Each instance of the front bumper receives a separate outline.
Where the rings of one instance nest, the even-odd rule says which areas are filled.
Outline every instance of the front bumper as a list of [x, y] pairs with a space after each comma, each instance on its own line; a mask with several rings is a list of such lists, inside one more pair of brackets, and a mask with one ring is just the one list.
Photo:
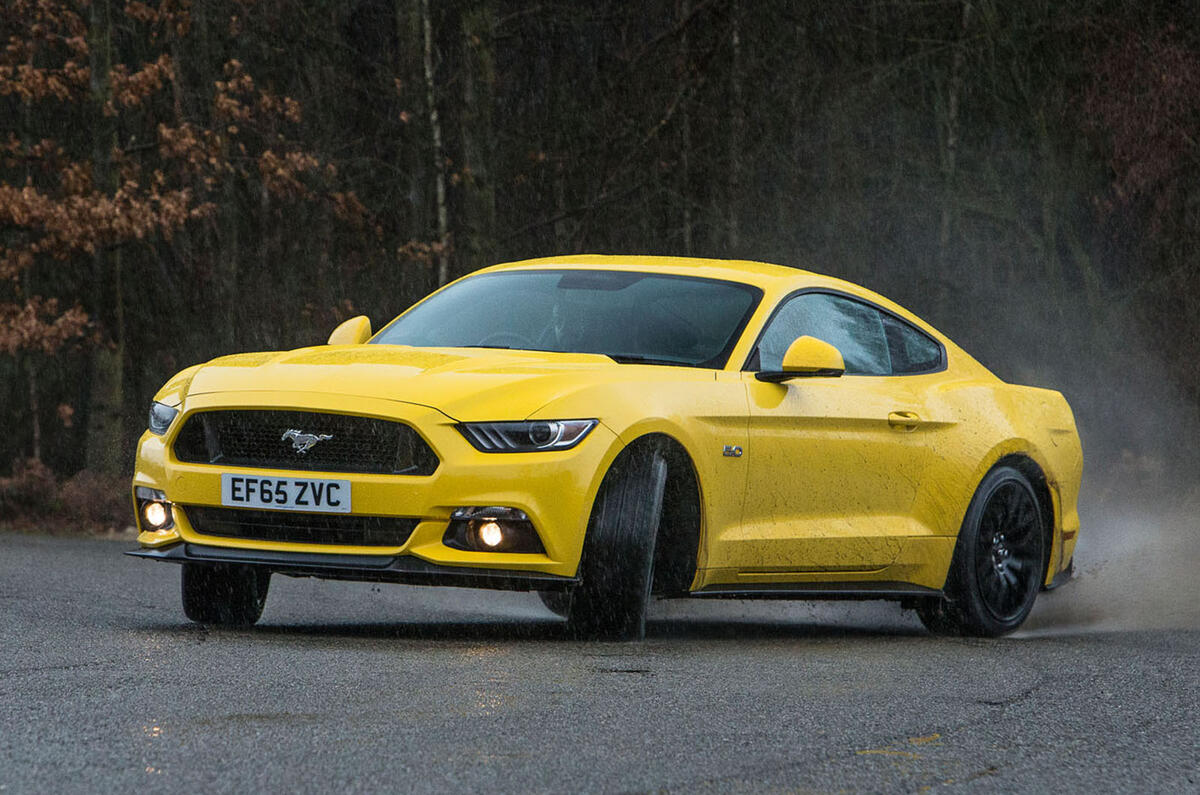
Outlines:
[[[188, 560], [188, 549], [230, 550], [251, 558], [269, 553], [306, 556], [311, 565], [345, 556], [361, 560], [347, 571], [360, 579], [374, 571], [382, 580], [423, 571], [424, 581], [461, 573], [461, 569], [483, 569], [487, 576], [544, 575], [570, 579], [576, 574], [588, 517], [603, 475], [621, 447], [617, 437], [601, 422], [578, 447], [563, 451], [497, 454], [479, 452], [454, 428], [455, 421], [434, 409], [409, 403], [314, 393], [250, 392], [191, 396], [165, 437], [144, 433], [139, 443], [133, 485], [162, 491], [174, 505], [174, 527], [164, 532], [142, 532], [137, 539], [144, 550], [171, 552], [169, 556], [142, 554], [151, 558]], [[371, 416], [406, 422], [425, 438], [442, 462], [431, 476], [407, 476], [257, 469], [179, 462], [170, 451], [175, 435], [188, 413], [210, 408], [287, 408]], [[188, 520], [186, 506], [221, 506], [221, 474], [227, 472], [270, 477], [338, 478], [351, 481], [354, 515], [415, 518], [417, 525], [403, 545], [390, 547], [257, 540], [200, 534]], [[451, 548], [442, 542], [453, 511], [458, 507], [491, 505], [515, 508], [528, 514], [544, 546], [545, 554], [481, 552]], [[324, 566], [319, 576], [339, 576]], [[446, 569], [423, 569], [422, 563]]]
[[184, 542], [161, 549], [145, 549], [126, 551], [127, 555], [168, 562], [235, 563], [265, 567], [274, 572], [295, 576], [308, 576], [331, 579], [513, 590], [563, 590], [578, 583], [579, 579], [535, 572], [446, 566], [427, 562], [409, 555], [387, 556], [242, 549], [211, 546]]

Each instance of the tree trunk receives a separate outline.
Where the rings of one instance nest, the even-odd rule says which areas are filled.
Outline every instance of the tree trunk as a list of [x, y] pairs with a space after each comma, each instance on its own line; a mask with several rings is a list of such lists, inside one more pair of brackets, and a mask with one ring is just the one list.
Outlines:
[[[682, 244], [684, 256], [693, 256], [693, 230], [692, 203], [690, 185], [690, 160], [692, 144], [690, 101], [685, 100], [680, 111], [681, 140], [678, 194], [681, 204]], [[681, 52], [677, 78], [681, 81], [691, 81], [691, 72], [689, 38], [686, 23], [691, 11], [689, 0], [681, 0], [677, 12], [678, 24], [684, 25], [680, 43]]]
[[[28, 396], [31, 424], [32, 446], [32, 458], [41, 461], [41, 436], [39, 394], [36, 368], [33, 351], [28, 351], [25, 356], [28, 384]], [[30, 151], [33, 136], [32, 121], [32, 99], [27, 97], [22, 102], [21, 136], [22, 152]], [[32, 295], [30, 270], [26, 269], [21, 275], [25, 296]], [[27, 158], [24, 169], [24, 184], [32, 184], [32, 160]], [[31, 48], [26, 65], [32, 70], [34, 66], [34, 50]], [[19, 359], [14, 358], [14, 370], [19, 371]]]
[[565, 253], [570, 246], [571, 236], [567, 223], [566, 170], [563, 157], [556, 153], [554, 159], [554, 170], [553, 185], [555, 213], [555, 221], [553, 226], [556, 249], [556, 253]]
[[740, 225], [739, 221], [743, 162], [742, 150], [744, 139], [745, 113], [743, 90], [741, 27], [742, 21], [740, 0], [732, 0], [730, 12], [730, 35], [731, 53], [730, 86], [731, 97], [729, 137], [728, 144], [729, 148], [728, 201], [727, 209], [728, 251], [731, 256], [740, 256]]
[[944, 139], [943, 161], [942, 165], [944, 193], [940, 215], [938, 257], [938, 273], [943, 274], [948, 263], [948, 250], [956, 215], [957, 155], [959, 140], [959, 106], [963, 85], [963, 72], [967, 43], [966, 42], [972, 9], [971, 0], [963, 0], [961, 11], [959, 37], [954, 50], [948, 91]]
[[37, 371], [34, 354], [30, 352], [25, 356], [27, 371], [32, 443], [32, 456], [34, 460], [40, 461], [42, 456], [39, 391], [38, 386]]
[[493, 142], [493, 90], [495, 82], [495, 69], [493, 48], [495, 16], [490, 0], [480, 0], [462, 16], [463, 73], [462, 78], [462, 106], [459, 116], [463, 155], [461, 191], [461, 210], [457, 215], [461, 232], [457, 255], [462, 271], [467, 272], [492, 263], [495, 235], [496, 210], [494, 184], [491, 170]]
[[446, 185], [446, 162], [443, 148], [441, 124], [436, 103], [431, 12], [429, 0], [418, 0], [423, 36], [423, 70], [435, 176], [437, 232], [437, 250], [435, 254], [437, 281], [438, 286], [446, 284], [450, 279], [449, 256], [449, 236]]
[[[106, 474], [119, 474], [124, 468], [124, 319], [120, 251], [100, 248], [94, 256], [90, 314], [108, 333], [112, 344], [98, 344], [93, 350], [89, 368], [86, 465], [91, 470]], [[112, 151], [118, 141], [115, 124], [103, 114], [104, 103], [111, 98], [110, 74], [112, 63], [112, 0], [95, 0], [91, 7], [89, 33], [92, 105], [95, 134], [93, 177], [97, 189], [111, 193], [115, 191], [117, 176], [112, 163]]]
[[[436, 165], [433, 158], [427, 156], [424, 124], [420, 123], [419, 109], [426, 104], [426, 86], [424, 78], [424, 15], [421, 3], [413, 0], [396, 0], [394, 8], [397, 47], [393, 73], [396, 81], [394, 158], [404, 175], [407, 201], [396, 202], [393, 208], [394, 235], [404, 251], [404, 244], [416, 240], [426, 240], [434, 223], [429, 201], [430, 165]], [[394, 294], [401, 295], [415, 289], [419, 293], [428, 292], [436, 276], [435, 267], [422, 273], [423, 279], [418, 285], [411, 284], [405, 270], [397, 266], [392, 272], [390, 282]], [[397, 265], [408, 265], [411, 254], [401, 253]], [[410, 118], [410, 110], [416, 110], [416, 119]]]

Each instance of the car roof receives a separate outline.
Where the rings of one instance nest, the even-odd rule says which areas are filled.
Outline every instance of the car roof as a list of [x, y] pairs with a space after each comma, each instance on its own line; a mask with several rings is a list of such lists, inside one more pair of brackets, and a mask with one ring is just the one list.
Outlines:
[[994, 378], [990, 373], [945, 335], [909, 310], [886, 297], [858, 284], [800, 268], [757, 261], [668, 256], [576, 254], [522, 260], [503, 263], [475, 271], [463, 279], [479, 274], [523, 270], [539, 270], [590, 269], [632, 271], [721, 279], [755, 286], [762, 289], [766, 298], [751, 321], [751, 326], [765, 321], [777, 301], [794, 291], [813, 289], [831, 290], [864, 299], [890, 311], [933, 336], [945, 345], [953, 361]]
[[889, 298], [858, 284], [800, 268], [756, 261], [667, 256], [578, 254], [522, 260], [500, 264], [477, 271], [469, 275], [515, 270], [599, 269], [649, 272], [721, 279], [760, 287], [768, 298], [762, 311], [768, 312], [775, 301], [794, 291], [815, 288], [835, 291], [867, 300], [892, 312], [923, 329], [960, 354], [961, 350], [947, 337], [923, 319]]
[[652, 272], [676, 275], [685, 275], [720, 279], [754, 285], [769, 290], [810, 285], [827, 287], [857, 293], [863, 292], [863, 288], [842, 280], [793, 267], [749, 260], [730, 260], [671, 256], [582, 254], [531, 259], [500, 264], [475, 272], [482, 273], [513, 270], [597, 269]]

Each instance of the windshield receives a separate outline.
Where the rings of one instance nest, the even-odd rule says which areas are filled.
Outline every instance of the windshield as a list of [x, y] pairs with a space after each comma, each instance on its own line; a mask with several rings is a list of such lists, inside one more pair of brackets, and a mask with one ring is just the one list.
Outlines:
[[711, 279], [619, 271], [583, 270], [493, 272], [468, 278], [419, 303], [380, 332], [372, 342], [427, 347], [486, 347], [605, 354], [619, 361], [721, 368], [760, 298], [761, 291], [749, 285]]

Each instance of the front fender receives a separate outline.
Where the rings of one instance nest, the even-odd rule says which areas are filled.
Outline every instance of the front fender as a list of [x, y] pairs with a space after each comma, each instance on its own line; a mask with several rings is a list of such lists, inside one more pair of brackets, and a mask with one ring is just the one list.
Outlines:
[[708, 538], [741, 524], [748, 468], [744, 457], [724, 453], [748, 446], [748, 405], [745, 385], [738, 374], [681, 368], [637, 367], [647, 377], [590, 386], [548, 403], [532, 415], [532, 419], [597, 418], [617, 436], [617, 449], [604, 459], [607, 467], [619, 451], [637, 439], [650, 434], [662, 434], [678, 442], [690, 458], [696, 473], [701, 502], [700, 567], [705, 565]]

